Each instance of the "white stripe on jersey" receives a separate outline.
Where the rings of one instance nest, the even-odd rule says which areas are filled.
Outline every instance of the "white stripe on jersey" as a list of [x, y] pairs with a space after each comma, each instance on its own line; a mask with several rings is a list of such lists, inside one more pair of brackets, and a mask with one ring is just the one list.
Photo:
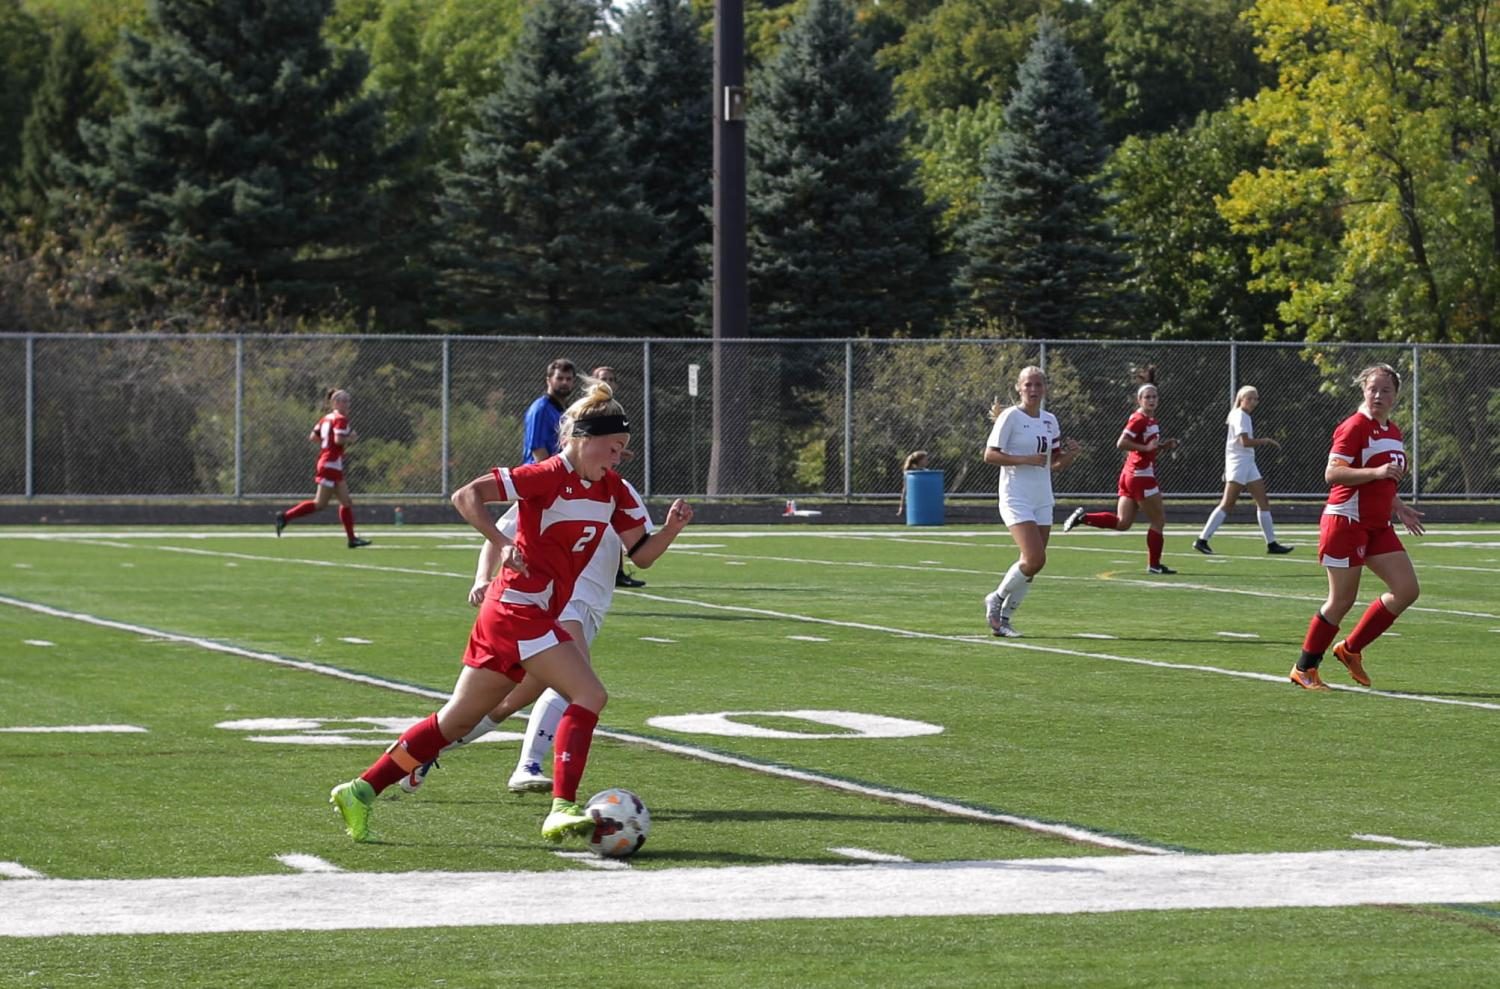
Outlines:
[[1395, 438], [1369, 439], [1365, 447], [1361, 452], [1361, 462], [1368, 465], [1371, 458], [1381, 453], [1388, 453], [1399, 454], [1404, 452], [1403, 441]]
[[532, 605], [545, 611], [549, 610], [554, 588], [554, 582], [550, 580], [543, 590], [535, 592], [523, 591], [508, 587], [503, 590], [500, 597], [501, 601], [507, 603]]
[[577, 499], [559, 498], [542, 511], [539, 531], [544, 531], [554, 524], [579, 521], [609, 523], [617, 506], [613, 501], [598, 501], [590, 499]]
[[511, 473], [510, 468], [496, 468], [496, 474], [500, 484], [503, 500], [512, 502], [518, 500], [518, 494], [510, 475]]
[[1327, 505], [1324, 510], [1324, 514], [1344, 517], [1357, 522], [1360, 518], [1360, 488], [1354, 488], [1349, 498], [1345, 501], [1340, 503]]

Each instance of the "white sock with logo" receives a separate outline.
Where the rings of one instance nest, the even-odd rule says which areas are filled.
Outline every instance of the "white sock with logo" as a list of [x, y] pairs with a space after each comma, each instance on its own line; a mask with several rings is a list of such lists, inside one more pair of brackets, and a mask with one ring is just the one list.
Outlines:
[[1021, 571], [1021, 565], [1018, 560], [1007, 572], [999, 587], [1004, 604], [1002, 611], [1003, 616], [1008, 619], [1013, 615], [1017, 607], [1029, 590], [1032, 581]]
[[1227, 514], [1221, 508], [1215, 508], [1204, 526], [1199, 538], [1207, 542], [1212, 536], [1227, 518]]
[[1272, 516], [1271, 512], [1257, 510], [1257, 518], [1267, 544], [1275, 542], [1275, 536]]
[[557, 728], [568, 703], [558, 692], [549, 687], [532, 706], [516, 771], [521, 771], [535, 763], [539, 768], [546, 763], [551, 753]]

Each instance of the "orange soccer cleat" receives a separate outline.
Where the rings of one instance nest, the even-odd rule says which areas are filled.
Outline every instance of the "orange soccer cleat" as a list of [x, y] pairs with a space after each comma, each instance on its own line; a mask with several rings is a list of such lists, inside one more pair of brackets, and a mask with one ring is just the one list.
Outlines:
[[1316, 667], [1303, 671], [1294, 666], [1289, 675], [1290, 681], [1304, 689], [1318, 691], [1332, 690], [1321, 678]]
[[1359, 684], [1366, 687], [1371, 685], [1370, 679], [1364, 669], [1362, 661], [1362, 653], [1351, 650], [1347, 647], [1346, 640], [1342, 640], [1333, 646], [1333, 652], [1335, 656], [1346, 668], [1353, 679]]

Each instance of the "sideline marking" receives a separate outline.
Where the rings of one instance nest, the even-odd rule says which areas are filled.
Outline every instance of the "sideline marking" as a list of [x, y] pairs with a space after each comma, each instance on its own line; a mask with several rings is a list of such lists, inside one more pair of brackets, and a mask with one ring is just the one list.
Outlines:
[[298, 930], [426, 928], [436, 916], [452, 927], [577, 924], [579, 903], [626, 902], [630, 911], [593, 911], [591, 923], [1094, 913], [1098, 912], [1352, 906], [1374, 904], [1486, 904], [1500, 901], [1500, 847], [1462, 849], [1337, 851], [1266, 854], [1086, 857], [967, 862], [752, 866], [652, 870], [458, 873], [454, 872], [350, 873], [131, 880], [43, 880], [7, 886], [0, 902], [0, 937]]
[[1354, 834], [1350, 836], [1357, 840], [1417, 849], [1436, 849], [1444, 847], [1438, 844], [1408, 839], [1402, 839], [1391, 836], [1372, 834]]
[[299, 853], [288, 853], [274, 856], [275, 859], [288, 867], [303, 873], [336, 873], [344, 871], [337, 866], [317, 856]]
[[373, 644], [373, 640], [370, 640], [358, 637], [350, 636], [339, 637], [338, 641], [353, 644]]
[[54, 647], [56, 643], [48, 640], [38, 639], [23, 639], [23, 644], [39, 647]]
[[1257, 633], [1248, 633], [1225, 631], [1220, 631], [1215, 633], [1217, 636], [1238, 639], [1256, 639], [1261, 638]]
[[816, 642], [827, 642], [831, 640], [825, 637], [805, 635], [789, 635], [785, 638], [795, 641]]
[[556, 857], [575, 862], [601, 870], [609, 871], [630, 870], [630, 864], [622, 859], [603, 858], [587, 851], [576, 851], [558, 850], [553, 852]]
[[[923, 794], [887, 789], [767, 763], [763, 763], [623, 731], [596, 729], [595, 735], [701, 760], [906, 804], [966, 818], [1005, 825], [1099, 847], [1157, 855], [1174, 855], [1177, 850], [1127, 840], [1081, 827], [1030, 819], [936, 799]], [[200, 638], [143, 627], [0, 595], [0, 604], [138, 635], [144, 635], [218, 652], [446, 702], [449, 693], [305, 661], [301, 661]]]
[[150, 729], [132, 725], [107, 724], [89, 725], [20, 726], [0, 727], [0, 732], [11, 733], [147, 733]]
[[900, 855], [877, 852], [864, 849], [848, 847], [831, 847], [826, 851], [853, 859], [871, 862], [906, 863], [912, 860]]
[[677, 640], [667, 638], [648, 636], [639, 637], [639, 641], [663, 644], [675, 644]]
[[22, 865], [18, 862], [10, 861], [0, 861], [0, 877], [11, 879], [46, 879], [45, 875]]

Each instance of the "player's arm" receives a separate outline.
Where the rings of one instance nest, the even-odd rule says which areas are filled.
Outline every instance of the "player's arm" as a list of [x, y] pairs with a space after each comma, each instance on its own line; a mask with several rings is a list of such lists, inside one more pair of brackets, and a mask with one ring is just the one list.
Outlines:
[[643, 524], [619, 534], [623, 545], [630, 547], [627, 554], [637, 567], [647, 569], [667, 550], [682, 530], [691, 522], [694, 513], [692, 507], [682, 499], [676, 499], [668, 510], [665, 525], [647, 535]]
[[541, 416], [538, 409], [534, 406], [526, 414], [524, 426], [524, 440], [526, 448], [530, 453], [533, 462], [540, 463], [551, 456], [548, 446], [548, 439], [542, 435]]
[[1252, 449], [1264, 446], [1269, 446], [1280, 447], [1279, 441], [1269, 437], [1256, 438], [1251, 436], [1247, 433], [1242, 432], [1238, 435], [1237, 440], [1242, 447]]
[[1336, 451], [1331, 452], [1325, 471], [1325, 481], [1331, 485], [1336, 484], [1351, 487], [1357, 487], [1374, 481], [1387, 479], [1400, 482], [1405, 473], [1404, 468], [1393, 460], [1376, 467], [1357, 468], [1352, 465], [1352, 458]]
[[1052, 448], [1052, 470], [1058, 471], [1068, 468], [1081, 452], [1081, 445], [1078, 440], [1070, 437], [1059, 440], [1058, 444]]
[[1015, 420], [1014, 409], [1006, 409], [997, 420], [983, 455], [984, 463], [995, 466], [1045, 466], [1050, 455], [1046, 453], [1011, 454], [1004, 451], [1003, 447], [1013, 439], [1011, 425]]
[[1400, 521], [1409, 533], [1415, 535], [1424, 535], [1425, 529], [1421, 520], [1425, 514], [1405, 504], [1398, 494], [1393, 501], [1395, 519]]
[[511, 540], [505, 536], [490, 515], [485, 505], [510, 501], [501, 490], [496, 470], [476, 478], [456, 491], [450, 499], [454, 507], [465, 520], [499, 550], [511, 544]]
[[1159, 434], [1152, 437], [1146, 442], [1142, 442], [1135, 439], [1136, 433], [1131, 429], [1131, 425], [1129, 422], [1116, 441], [1116, 448], [1122, 451], [1151, 452], [1155, 450], [1160, 438]]

